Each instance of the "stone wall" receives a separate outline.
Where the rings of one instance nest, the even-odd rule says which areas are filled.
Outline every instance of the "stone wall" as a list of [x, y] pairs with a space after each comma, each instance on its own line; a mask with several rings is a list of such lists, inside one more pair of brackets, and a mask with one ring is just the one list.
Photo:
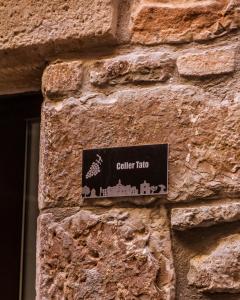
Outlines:
[[[111, 0], [77, 1], [43, 1], [39, 2], [10, 0], [0, 7], [0, 16], [5, 17], [4, 10], [13, 11], [10, 20], [4, 27], [4, 33], [0, 40], [0, 53], [5, 53], [5, 61], [0, 57], [0, 88], [2, 92], [38, 90], [42, 79], [42, 91], [45, 100], [42, 109], [39, 205], [41, 212], [38, 222], [37, 285], [37, 300], [61, 299], [68, 300], [147, 299], [172, 300], [240, 300], [240, 66], [240, 0], [131, 0], [117, 1]], [[165, 143], [170, 143], [169, 172], [169, 193], [163, 197], [139, 197], [93, 200], [83, 200], [81, 194], [82, 150], [86, 148], [139, 145]], [[22, 59], [16, 62], [15, 52]], [[24, 12], [27, 3], [29, 10]]]

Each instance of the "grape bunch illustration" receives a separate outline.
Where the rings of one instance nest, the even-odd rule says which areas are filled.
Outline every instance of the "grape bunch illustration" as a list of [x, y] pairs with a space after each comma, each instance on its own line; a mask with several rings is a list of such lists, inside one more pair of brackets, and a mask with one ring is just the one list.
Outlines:
[[101, 168], [100, 167], [103, 161], [100, 155], [97, 154], [97, 158], [91, 165], [86, 175], [86, 179], [88, 179], [95, 176], [99, 173], [101, 172]]
[[97, 175], [100, 171], [100, 169], [99, 165], [95, 162], [93, 162], [89, 170], [86, 175], [86, 179], [90, 178]]

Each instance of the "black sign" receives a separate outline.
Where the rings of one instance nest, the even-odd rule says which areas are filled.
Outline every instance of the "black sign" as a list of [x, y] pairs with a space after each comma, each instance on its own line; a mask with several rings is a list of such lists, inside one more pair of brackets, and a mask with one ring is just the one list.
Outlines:
[[162, 144], [160, 145], [150, 145], [127, 147], [122, 147], [85, 150], [83, 150], [83, 156], [82, 193], [84, 198], [116, 197], [129, 196], [152, 195], [159, 195], [167, 193], [168, 177], [168, 144]]

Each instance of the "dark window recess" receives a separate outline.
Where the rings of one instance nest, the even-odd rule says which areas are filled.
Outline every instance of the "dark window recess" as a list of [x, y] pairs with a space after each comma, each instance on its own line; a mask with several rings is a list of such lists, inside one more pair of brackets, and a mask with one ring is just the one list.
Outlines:
[[1, 299], [12, 300], [31, 300], [35, 298], [35, 264], [36, 242], [36, 221], [38, 212], [37, 207], [38, 164], [39, 146], [39, 133], [40, 113], [42, 98], [38, 95], [21, 95], [23, 96], [0, 97], [0, 134], [1, 138], [0, 157], [0, 196], [1, 200], [0, 221], [0, 234], [1, 238], [0, 251], [1, 268], [0, 269], [0, 279]]

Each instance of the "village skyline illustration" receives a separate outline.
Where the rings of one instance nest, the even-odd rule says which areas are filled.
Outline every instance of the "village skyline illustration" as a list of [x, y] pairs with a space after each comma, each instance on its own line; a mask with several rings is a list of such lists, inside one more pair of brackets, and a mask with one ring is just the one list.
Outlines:
[[126, 185], [122, 184], [121, 179], [119, 179], [117, 184], [113, 186], [108, 186], [104, 188], [100, 186], [99, 190], [98, 192], [95, 188], [91, 188], [86, 185], [83, 188], [82, 194], [84, 198], [106, 197], [128, 196], [141, 195], [163, 194], [164, 194], [168, 191], [167, 190], [166, 186], [162, 184], [158, 185], [152, 185], [145, 180], [138, 186], [140, 187], [134, 186], [132, 186], [129, 184]]

